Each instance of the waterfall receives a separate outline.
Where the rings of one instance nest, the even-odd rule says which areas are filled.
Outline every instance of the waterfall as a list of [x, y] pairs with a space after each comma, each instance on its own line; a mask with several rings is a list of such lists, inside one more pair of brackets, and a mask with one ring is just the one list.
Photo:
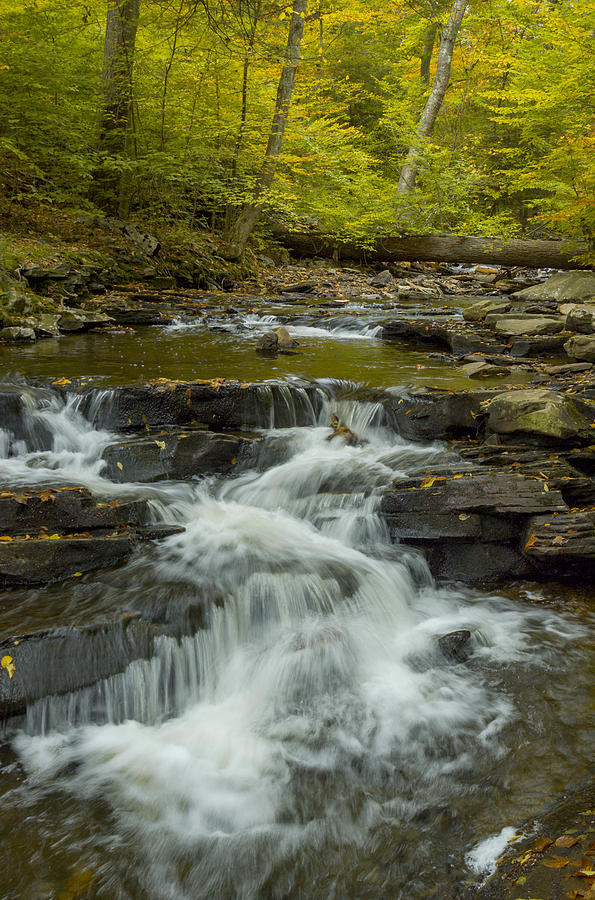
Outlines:
[[[444, 447], [413, 445], [395, 435], [383, 404], [349, 383], [330, 383], [262, 385], [256, 389], [263, 440], [258, 456], [234, 478], [144, 487], [156, 519], [183, 525], [185, 529], [132, 558], [120, 575], [144, 597], [175, 583], [201, 599], [206, 584], [219, 599], [207, 605], [204, 625], [183, 639], [156, 637], [150, 658], [134, 660], [122, 673], [66, 696], [49, 696], [29, 706], [26, 724], [13, 743], [26, 770], [31, 802], [50, 804], [52, 799], [97, 816], [94, 827], [105, 836], [105, 849], [95, 848], [99, 897], [243, 900], [290, 897], [375, 896], [422, 898], [428, 881], [414, 888], [417, 851], [443, 814], [455, 821], [458, 804], [479, 802], [477, 777], [488, 779], [505, 751], [508, 729], [523, 713], [502, 684], [502, 671], [534, 672], [548, 663], [532, 652], [535, 632], [566, 642], [584, 633], [549, 611], [454, 590], [436, 589], [422, 556], [391, 542], [377, 511], [382, 492], [393, 480], [450, 457]], [[4, 478], [81, 478], [94, 490], [107, 488], [101, 474], [100, 451], [113, 437], [82, 416], [77, 398], [43, 401], [28, 413], [43, 423], [53, 441], [43, 450], [24, 447], [0, 459]], [[436, 647], [440, 635], [463, 627], [472, 632], [470, 665], [449, 665]], [[354, 888], [368, 853], [379, 859], [386, 852], [392, 880], [387, 888]], [[352, 444], [328, 428], [332, 415], [357, 435]], [[67, 823], [60, 840], [70, 842]]]

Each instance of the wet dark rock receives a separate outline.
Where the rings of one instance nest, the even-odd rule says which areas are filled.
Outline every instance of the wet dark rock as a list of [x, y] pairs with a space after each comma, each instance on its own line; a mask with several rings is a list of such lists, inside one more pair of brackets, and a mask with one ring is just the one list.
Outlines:
[[285, 427], [297, 424], [311, 424], [312, 418], [320, 408], [321, 399], [316, 386], [293, 386], [271, 383], [262, 388], [258, 385], [242, 385], [237, 382], [172, 382], [165, 380], [142, 386], [125, 386], [108, 391], [83, 390], [81, 410], [98, 427], [118, 432], [154, 430], [171, 426], [202, 424], [215, 431], [233, 431], [261, 426], [269, 423], [273, 410], [277, 427]]
[[495, 469], [465, 472], [445, 469], [423, 478], [410, 478], [395, 482], [383, 494], [380, 510], [394, 539], [423, 549], [432, 572], [436, 577], [473, 583], [488, 583], [526, 574], [532, 569], [523, 554], [523, 533], [529, 518], [538, 513], [566, 512], [567, 508], [559, 491], [549, 488], [545, 482], [532, 477]]
[[268, 354], [272, 355], [276, 354], [279, 348], [279, 337], [275, 330], [266, 332], [257, 339], [257, 352], [264, 354]]
[[541, 449], [528, 449], [520, 445], [516, 447], [509, 444], [499, 447], [491, 447], [484, 443], [478, 446], [461, 447], [460, 452], [463, 457], [472, 461], [475, 465], [492, 467], [496, 466], [543, 481], [550, 489], [554, 488], [560, 492], [566, 504], [570, 507], [595, 505], [595, 480], [580, 468], [581, 463], [589, 468], [589, 463], [593, 462], [593, 454], [589, 454], [585, 457], [579, 453], [575, 455], [579, 465], [574, 465], [571, 458], [565, 458]]
[[0, 656], [11, 656], [14, 667], [13, 677], [9, 678], [5, 670], [0, 671], [0, 718], [23, 713], [29, 703], [49, 695], [60, 695], [79, 690], [100, 680], [123, 671], [133, 659], [148, 658], [152, 653], [154, 638], [160, 633], [167, 633], [170, 629], [152, 627], [137, 614], [126, 614], [114, 619], [79, 627], [64, 627], [13, 636], [0, 642]]
[[471, 541], [456, 543], [433, 543], [424, 548], [424, 554], [429, 567], [434, 576], [441, 581], [461, 583], [469, 585], [491, 585], [527, 577], [534, 573], [534, 569], [525, 558], [516, 543], [505, 543]]
[[[465, 472], [442, 470], [422, 478], [409, 478], [394, 482], [384, 493], [381, 505], [382, 513], [387, 516], [411, 512], [456, 516], [462, 521], [460, 516], [471, 512], [506, 517], [505, 528], [509, 527], [509, 517], [527, 516], [546, 511], [567, 510], [559, 491], [544, 488], [545, 482], [532, 477], [495, 469], [478, 469]], [[485, 533], [486, 539], [500, 540], [502, 535], [494, 532], [493, 527], [494, 523], [490, 521]]]
[[150, 325], [163, 324], [169, 317], [160, 310], [153, 308], [147, 308], [135, 303], [130, 303], [126, 301], [113, 299], [115, 300], [108, 300], [102, 308], [104, 311], [115, 323], [123, 325]]
[[533, 517], [528, 523], [524, 540], [524, 554], [540, 568], [549, 573], [553, 572], [578, 575], [582, 578], [593, 578], [595, 574], [595, 512], [572, 512]]
[[50, 583], [63, 580], [76, 574], [117, 565], [130, 555], [134, 545], [134, 536], [132, 532], [97, 533], [83, 537], [57, 536], [50, 536], [34, 539], [14, 539], [8, 542], [0, 541], [0, 584], [8, 585]]
[[486, 355], [503, 355], [507, 350], [512, 358], [541, 356], [562, 355], [567, 336], [562, 333], [556, 335], [504, 334], [499, 335], [488, 327], [479, 327], [475, 324], [455, 322], [444, 324], [435, 323], [432, 319], [425, 318], [421, 320], [396, 320], [385, 322], [381, 336], [385, 341], [402, 340], [420, 347], [445, 347], [457, 356], [464, 356], [475, 353], [482, 353]]
[[519, 358], [546, 356], [558, 356], [563, 355], [564, 346], [567, 339], [565, 333], [561, 333], [556, 335], [534, 336], [523, 336], [511, 338], [507, 345], [511, 356]]
[[482, 414], [482, 403], [498, 395], [498, 390], [474, 390], [470, 391], [428, 391], [412, 392], [405, 397], [397, 398], [387, 404], [387, 411], [398, 433], [407, 440], [441, 440], [463, 436], [476, 437], [478, 430], [478, 421]]
[[[497, 863], [496, 872], [483, 884], [472, 884], [462, 896], [467, 900], [517, 900], [521, 897], [548, 900], [568, 900], [574, 890], [588, 897], [588, 879], [576, 876], [584, 867], [584, 861], [595, 832], [595, 781], [591, 780], [586, 784], [576, 787], [569, 787], [556, 803], [519, 826], [520, 839], [510, 843]], [[569, 863], [554, 867], [543, 864], [561, 857], [567, 858]], [[571, 836], [573, 845], [569, 848], [555, 842]], [[511, 824], [507, 820], [502, 826]]]
[[98, 501], [88, 490], [81, 488], [64, 488], [41, 490], [26, 490], [22, 492], [0, 491], [0, 535], [13, 534], [37, 533], [42, 527], [51, 532], [58, 531], [62, 533], [85, 531], [91, 529], [111, 529], [127, 525], [136, 525], [147, 521], [146, 506], [145, 501]]
[[443, 655], [448, 659], [457, 662], [464, 662], [469, 658], [471, 651], [470, 645], [471, 637], [471, 632], [468, 630], [458, 630], [441, 636], [438, 640], [438, 646]]
[[253, 442], [240, 437], [204, 431], [189, 431], [181, 434], [165, 434], [154, 437], [139, 438], [110, 445], [104, 450], [103, 458], [106, 462], [105, 476], [116, 482], [151, 482], [166, 479], [185, 479], [200, 475], [228, 473], [247, 453]]

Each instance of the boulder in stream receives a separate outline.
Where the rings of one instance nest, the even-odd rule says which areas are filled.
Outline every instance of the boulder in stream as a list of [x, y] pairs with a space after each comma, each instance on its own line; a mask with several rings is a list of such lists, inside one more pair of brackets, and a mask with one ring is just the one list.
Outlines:
[[595, 307], [579, 306], [573, 306], [571, 310], [567, 313], [566, 322], [566, 330], [577, 332], [583, 334], [591, 334], [595, 333]]
[[274, 333], [276, 334], [278, 339], [277, 346], [279, 350], [289, 350], [293, 349], [299, 345], [298, 341], [292, 338], [287, 328], [283, 326], [281, 326], [274, 329]]
[[257, 352], [264, 355], [273, 355], [277, 353], [279, 348], [279, 337], [276, 331], [271, 330], [264, 333], [257, 340]]
[[535, 285], [517, 292], [513, 296], [515, 300], [549, 300], [577, 302], [586, 301], [595, 298], [595, 274], [584, 271], [570, 271], [553, 275], [541, 284]]
[[581, 334], [572, 337], [564, 344], [564, 348], [568, 356], [574, 359], [591, 362], [595, 362], [595, 335], [591, 334]]
[[595, 423], [595, 406], [561, 392], [544, 389], [527, 389], [529, 390], [505, 391], [485, 403], [484, 410], [487, 418], [486, 425], [488, 431], [501, 435], [520, 433], [538, 438], [567, 441], [592, 440]]

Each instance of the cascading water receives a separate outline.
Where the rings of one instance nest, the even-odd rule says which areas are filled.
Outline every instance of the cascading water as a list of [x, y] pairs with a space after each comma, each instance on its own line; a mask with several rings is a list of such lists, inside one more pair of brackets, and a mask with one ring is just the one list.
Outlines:
[[[93, 896], [107, 898], [230, 898], [445, 898], [453, 882], [449, 866], [461, 877], [464, 849], [476, 835], [458, 815], [481, 817], [487, 791], [504, 778], [513, 729], [523, 713], [511, 685], [526, 672], [542, 673], [584, 634], [582, 627], [551, 611], [435, 587], [421, 557], [391, 542], [377, 513], [380, 491], [391, 481], [448, 455], [442, 447], [406, 444], [390, 429], [381, 403], [352, 399], [352, 386], [323, 385], [313, 405], [309, 393], [269, 387], [263, 390], [265, 440], [251, 467], [233, 479], [210, 479], [203, 483], [123, 487], [150, 497], [156, 519], [183, 524], [186, 529], [129, 562], [124, 573], [138, 593], [176, 582], [198, 593], [208, 583], [221, 599], [209, 607], [206, 626], [182, 641], [161, 637], [150, 660], [136, 660], [125, 672], [69, 697], [43, 699], [29, 709], [27, 727], [13, 742], [29, 776], [21, 791], [25, 808], [45, 809], [52, 823], [61, 818], [50, 810], [69, 807], [54, 850], [84, 861], [93, 873]], [[33, 411], [53, 436], [51, 447], [30, 451], [21, 444], [0, 460], [3, 480], [78, 480], [105, 492], [110, 484], [101, 476], [101, 450], [115, 436], [93, 430], [72, 399]], [[437, 636], [463, 627], [472, 631], [473, 656], [467, 666], [448, 665], [437, 649]], [[358, 447], [329, 436], [330, 413], [359, 435]], [[457, 833], [458, 856], [447, 836]], [[533, 650], [536, 634], [542, 644], [539, 656]]]

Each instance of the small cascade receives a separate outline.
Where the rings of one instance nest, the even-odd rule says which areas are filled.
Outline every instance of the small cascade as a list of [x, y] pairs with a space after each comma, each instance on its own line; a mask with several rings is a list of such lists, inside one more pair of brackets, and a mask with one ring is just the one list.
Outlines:
[[[204, 621], [187, 637], [154, 636], [150, 657], [133, 661], [124, 671], [71, 694], [47, 697], [28, 706], [26, 725], [13, 743], [28, 777], [21, 790], [50, 824], [51, 842], [80, 850], [82, 840], [63, 806], [92, 823], [97, 839], [92, 865], [98, 897], [251, 900], [279, 897], [380, 896], [422, 900], [454, 865], [450, 829], [460, 837], [470, 814], [480, 817], [486, 805], [486, 785], [508, 784], [507, 758], [516, 721], [526, 723], [526, 704], [514, 696], [519, 683], [547, 670], [552, 660], [567, 660], [566, 648], [587, 632], [553, 611], [436, 587], [422, 557], [391, 542], [378, 512], [382, 490], [395, 479], [451, 457], [445, 447], [412, 445], [394, 433], [383, 399], [348, 381], [263, 383], [241, 392], [245, 426], [262, 429], [259, 453], [235, 476], [144, 487], [155, 520], [184, 526], [182, 531], [133, 556], [118, 576], [143, 601], [175, 594], [176, 585], [200, 602], [207, 586], [216, 601], [205, 604]], [[96, 428], [110, 396], [43, 398], [27, 413], [52, 436], [46, 449], [12, 448], [0, 461], [5, 479], [75, 478], [98, 490], [109, 484], [101, 476], [101, 451], [116, 436]], [[450, 664], [439, 650], [438, 637], [463, 628], [471, 632], [469, 664]], [[354, 437], [331, 428], [333, 415]], [[118, 491], [139, 491], [139, 485], [120, 485]], [[447, 897], [449, 874], [439, 882]], [[383, 884], [376, 881], [383, 858]], [[535, 654], [537, 639], [546, 650]], [[421, 868], [432, 859], [431, 874]]]
[[58, 731], [64, 732], [76, 726], [87, 725], [119, 724], [129, 719], [153, 725], [182, 713], [191, 702], [197, 702], [199, 698], [199, 685], [203, 682], [201, 642], [197, 637], [186, 637], [179, 641], [167, 636], [160, 636], [155, 640], [151, 658], [134, 660], [124, 672], [99, 681], [94, 685], [62, 696], [50, 695], [31, 704], [27, 707], [25, 730], [30, 735], [45, 735]]
[[256, 385], [253, 395], [247, 394], [244, 404], [242, 419], [247, 427], [271, 429], [313, 425], [316, 422], [324, 400], [324, 393], [318, 386], [305, 384], [297, 381], [273, 382]]
[[75, 483], [98, 489], [102, 481], [100, 475], [104, 466], [101, 456], [103, 449], [116, 438], [108, 431], [96, 429], [80, 410], [81, 400], [80, 395], [60, 395], [47, 392], [34, 394], [25, 391], [22, 395], [21, 432], [20, 439], [16, 439], [14, 432], [6, 430], [0, 431], [0, 480], [14, 487], [26, 487], [56, 483]]

